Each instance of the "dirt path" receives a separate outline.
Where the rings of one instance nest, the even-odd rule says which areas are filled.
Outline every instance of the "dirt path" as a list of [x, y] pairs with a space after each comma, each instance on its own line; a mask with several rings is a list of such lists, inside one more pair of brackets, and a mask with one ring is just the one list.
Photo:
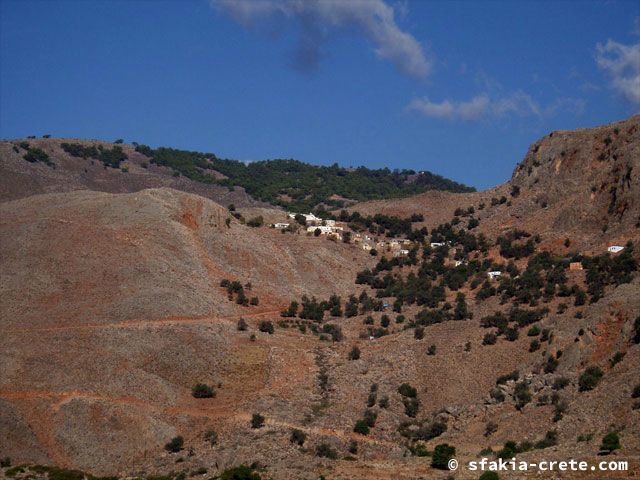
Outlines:
[[[60, 392], [45, 390], [0, 390], [0, 398], [15, 401], [32, 401], [45, 400], [50, 402], [50, 409], [48, 423], [53, 421], [53, 416], [69, 401], [75, 399], [81, 399], [93, 401], [102, 401], [117, 404], [122, 404], [144, 408], [157, 413], [168, 415], [183, 414], [195, 417], [205, 417], [211, 419], [223, 418], [227, 421], [242, 423], [248, 425], [253, 413], [242, 411], [232, 411], [230, 406], [225, 404], [205, 407], [183, 406], [166, 406], [150, 403], [135, 397], [113, 397], [74, 390]], [[344, 441], [355, 440], [362, 443], [388, 447], [398, 447], [397, 443], [391, 442], [357, 434], [354, 432], [324, 427], [318, 427], [303, 425], [272, 418], [267, 418], [264, 423], [269, 426], [290, 430], [295, 428], [310, 434], [321, 436], [337, 438]], [[59, 448], [52, 436], [48, 437], [45, 445], [52, 457], [63, 458]], [[43, 430], [52, 432], [53, 428], [45, 428], [42, 424]]]
[[238, 315], [234, 315], [217, 317], [208, 315], [198, 316], [173, 316], [157, 319], [135, 319], [109, 323], [100, 324], [78, 325], [65, 325], [49, 327], [39, 327], [7, 330], [5, 334], [15, 334], [37, 332], [45, 332], [95, 330], [119, 328], [138, 328], [142, 327], [187, 324], [228, 323], [237, 322], [241, 317], [246, 320], [259, 319], [275, 315], [279, 317], [282, 308], [278, 309]]

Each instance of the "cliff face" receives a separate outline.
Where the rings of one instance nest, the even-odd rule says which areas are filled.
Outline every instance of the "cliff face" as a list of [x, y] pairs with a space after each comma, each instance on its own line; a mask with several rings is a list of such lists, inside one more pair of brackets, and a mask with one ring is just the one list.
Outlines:
[[542, 217], [549, 217], [551, 227], [561, 233], [613, 237], [637, 230], [640, 225], [640, 116], [634, 116], [626, 120], [597, 128], [572, 131], [553, 132], [532, 145], [522, 163], [517, 166], [509, 183], [512, 188], [520, 189], [521, 198], [514, 202], [516, 212], [526, 217], [530, 217], [541, 209], [549, 211], [553, 214], [542, 213]]

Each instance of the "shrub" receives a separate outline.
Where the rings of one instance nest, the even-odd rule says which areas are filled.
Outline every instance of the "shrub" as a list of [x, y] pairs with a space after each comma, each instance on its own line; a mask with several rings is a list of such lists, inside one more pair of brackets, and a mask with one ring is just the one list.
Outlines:
[[368, 435], [370, 431], [370, 429], [365, 420], [358, 420], [355, 424], [354, 428], [354, 432], [355, 432], [362, 435]]
[[424, 328], [422, 327], [416, 327], [414, 330], [414, 338], [418, 340], [420, 340], [424, 338]]
[[349, 360], [358, 360], [360, 357], [361, 353], [360, 349], [356, 346], [353, 346], [348, 356]]
[[540, 440], [541, 441], [536, 442], [535, 447], [537, 449], [542, 449], [557, 445], [557, 431], [548, 431], [545, 435], [544, 439]]
[[334, 460], [338, 458], [338, 454], [336, 450], [329, 445], [325, 443], [320, 443], [316, 448], [316, 456], [321, 457], [328, 458]]
[[251, 423], [251, 428], [256, 429], [262, 428], [264, 425], [265, 419], [262, 415], [258, 413], [254, 413], [252, 416]]
[[528, 336], [537, 336], [539, 335], [541, 331], [539, 326], [538, 325], [534, 325], [528, 330], [527, 335]]
[[435, 355], [436, 353], [436, 345], [430, 345], [427, 350], [427, 355]]
[[259, 331], [270, 334], [274, 334], [274, 327], [272, 322], [270, 321], [264, 320], [259, 323]]
[[594, 389], [600, 381], [604, 374], [600, 368], [596, 366], [592, 366], [587, 368], [582, 374], [579, 378], [578, 383], [580, 391], [588, 391]]
[[455, 447], [451, 446], [447, 444], [440, 444], [435, 447], [433, 454], [431, 466], [438, 469], [448, 469], [448, 463], [455, 455], [456, 451]]
[[306, 433], [301, 430], [297, 429], [293, 429], [291, 432], [290, 438], [290, 442], [296, 444], [300, 446], [302, 446], [306, 440], [307, 436]]
[[632, 339], [633, 343], [640, 344], [640, 316], [639, 316], [635, 319], [634, 326], [634, 331]]
[[496, 379], [496, 383], [497, 385], [504, 384], [511, 380], [517, 381], [519, 378], [519, 372], [516, 370], [512, 372], [511, 373], [500, 376]]
[[257, 228], [255, 227], [260, 227], [264, 224], [264, 220], [262, 216], [257, 216], [247, 221], [246, 224], [247, 226]]
[[164, 446], [165, 450], [171, 453], [176, 453], [182, 450], [184, 444], [184, 440], [182, 436], [177, 436], [173, 438]]
[[512, 342], [518, 339], [518, 330], [515, 328], [509, 328], [504, 331], [505, 339]]
[[539, 341], [534, 339], [534, 340], [531, 341], [529, 348], [529, 352], [534, 352], [540, 349], [540, 343]]
[[215, 397], [215, 392], [213, 388], [208, 385], [201, 383], [197, 383], [192, 389], [192, 396], [195, 398], [210, 398]]
[[218, 440], [218, 435], [216, 431], [212, 430], [207, 430], [204, 435], [204, 440], [211, 444], [213, 446], [217, 444]]
[[417, 390], [409, 384], [408, 383], [404, 383], [400, 385], [398, 389], [398, 393], [404, 397], [415, 398], [417, 397]]
[[11, 465], [11, 461], [10, 457], [5, 457], [1, 459], [0, 460], [0, 467], [5, 468], [10, 467]]
[[479, 478], [479, 480], [499, 480], [499, 477], [497, 473], [493, 471], [485, 471]]
[[384, 408], [385, 409], [389, 407], [389, 397], [385, 395], [379, 399], [378, 404], [380, 408]]
[[640, 384], [637, 384], [634, 388], [631, 395], [632, 398], [640, 398]]
[[248, 327], [248, 325], [244, 318], [240, 318], [237, 325], [237, 330], [240, 331], [246, 331]]
[[616, 450], [621, 448], [621, 446], [618, 433], [614, 432], [610, 432], [603, 437], [602, 442], [600, 446], [600, 450], [601, 450], [603, 454], [608, 454]]
[[570, 382], [568, 378], [564, 377], [559, 377], [555, 379], [553, 384], [552, 387], [554, 390], [561, 390], [565, 388]]
[[405, 414], [411, 418], [415, 418], [418, 412], [419, 408], [419, 402], [417, 398], [403, 398], [403, 402], [405, 409]]
[[612, 368], [624, 359], [625, 355], [625, 353], [619, 351], [614, 354], [614, 356], [609, 360], [610, 362], [610, 367]]
[[484, 337], [482, 343], [484, 345], [493, 345], [497, 342], [497, 338], [496, 334], [492, 333], [486, 333]]
[[531, 401], [532, 397], [528, 385], [523, 381], [516, 384], [514, 391], [514, 397], [516, 401], [516, 409], [521, 410], [527, 404]]
[[220, 476], [220, 480], [262, 480], [259, 474], [255, 473], [253, 468], [248, 466], [242, 465], [225, 469]]

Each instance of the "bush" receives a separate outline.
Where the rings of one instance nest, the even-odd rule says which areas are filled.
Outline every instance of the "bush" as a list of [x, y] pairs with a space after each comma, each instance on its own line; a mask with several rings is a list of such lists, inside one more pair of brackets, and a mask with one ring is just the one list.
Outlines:
[[321, 457], [332, 459], [334, 460], [338, 458], [338, 454], [336, 450], [329, 445], [325, 443], [320, 443], [316, 448], [316, 456]]
[[540, 349], [540, 343], [539, 341], [534, 339], [534, 340], [531, 341], [529, 348], [529, 352], [534, 352]]
[[521, 410], [527, 404], [531, 401], [532, 397], [527, 384], [523, 381], [516, 384], [514, 391], [514, 397], [516, 401], [516, 409]]
[[580, 391], [588, 391], [594, 389], [600, 381], [604, 374], [600, 368], [596, 366], [592, 366], [587, 368], [582, 374], [579, 378], [578, 383]]
[[561, 390], [568, 386], [570, 382], [568, 378], [564, 377], [559, 377], [555, 379], [553, 384], [552, 387], [554, 390]]
[[528, 336], [537, 336], [540, 334], [541, 330], [539, 326], [538, 325], [534, 325], [528, 330], [527, 335]]
[[240, 331], [246, 331], [248, 327], [248, 325], [244, 318], [240, 318], [237, 325], [237, 330]]
[[422, 327], [416, 327], [414, 330], [414, 338], [418, 340], [420, 340], [424, 338], [424, 328]]
[[602, 442], [600, 446], [600, 449], [603, 454], [608, 454], [616, 450], [621, 448], [620, 440], [619, 439], [619, 435], [615, 432], [610, 432], [603, 437]]
[[479, 478], [479, 480], [499, 480], [499, 477], [497, 473], [493, 471], [485, 471]]
[[0, 467], [5, 468], [10, 467], [11, 465], [11, 458], [9, 457], [5, 457], [1, 459], [0, 460]]
[[436, 354], [436, 345], [430, 345], [427, 350], [427, 355], [429, 355], [431, 356]]
[[398, 393], [404, 397], [415, 398], [417, 397], [417, 390], [409, 384], [408, 383], [404, 383], [400, 385], [398, 389]]
[[306, 440], [307, 436], [306, 433], [301, 430], [297, 429], [293, 429], [291, 432], [290, 438], [290, 442], [296, 444], [300, 446], [302, 446]]
[[497, 342], [497, 338], [496, 334], [492, 333], [486, 333], [484, 337], [482, 343], [484, 345], [493, 345]]
[[258, 413], [254, 413], [252, 416], [251, 423], [251, 428], [256, 429], [262, 428], [264, 425], [265, 419], [262, 415]]
[[640, 384], [637, 384], [634, 388], [631, 395], [632, 398], [640, 398]]
[[255, 473], [253, 468], [245, 465], [241, 465], [239, 466], [225, 469], [220, 476], [220, 480], [261, 480], [261, 477], [256, 473]]
[[264, 220], [262, 216], [257, 216], [247, 221], [246, 224], [247, 226], [257, 228], [255, 227], [260, 227], [264, 224]]
[[456, 451], [455, 447], [451, 446], [447, 444], [438, 444], [435, 448], [433, 453], [431, 467], [439, 469], [448, 470], [448, 463], [455, 455]]
[[361, 354], [360, 349], [356, 346], [354, 346], [349, 353], [349, 357], [348, 355], [349, 360], [357, 360], [359, 359]]
[[211, 398], [216, 396], [215, 392], [213, 388], [208, 385], [201, 383], [197, 383], [192, 389], [192, 396], [195, 398]]
[[415, 418], [418, 412], [419, 408], [419, 402], [417, 398], [403, 398], [403, 402], [405, 409], [405, 414], [411, 418]]
[[370, 433], [370, 429], [365, 420], [358, 420], [355, 424], [353, 431], [359, 434], [363, 435], [367, 435]]
[[164, 446], [165, 450], [171, 453], [176, 453], [182, 450], [184, 444], [184, 440], [182, 436], [177, 436], [173, 438]]
[[270, 334], [274, 334], [274, 327], [272, 322], [270, 321], [264, 320], [259, 323], [259, 331]]

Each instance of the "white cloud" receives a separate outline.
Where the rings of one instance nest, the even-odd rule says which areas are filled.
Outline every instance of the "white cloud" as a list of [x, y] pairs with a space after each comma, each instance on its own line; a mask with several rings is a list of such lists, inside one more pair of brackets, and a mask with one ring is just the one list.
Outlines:
[[584, 102], [580, 100], [567, 98], [560, 99], [546, 108], [542, 108], [528, 93], [518, 91], [511, 94], [492, 98], [489, 94], [483, 93], [465, 101], [444, 100], [440, 102], [434, 102], [425, 97], [413, 99], [405, 108], [409, 111], [415, 111], [432, 118], [456, 119], [466, 121], [473, 121], [490, 117], [504, 117], [512, 115], [523, 117], [538, 117], [555, 114], [559, 110], [565, 108], [577, 111], [576, 105], [580, 104], [584, 109]]
[[[280, 19], [297, 23], [299, 28], [299, 37], [293, 59], [294, 66], [303, 70], [313, 70], [317, 65], [321, 56], [321, 48], [330, 31], [352, 29], [368, 38], [374, 45], [374, 51], [379, 58], [390, 61], [403, 73], [419, 78], [425, 78], [430, 72], [432, 66], [419, 42], [410, 34], [401, 30], [395, 21], [394, 8], [380, 0], [210, 0], [212, 6], [227, 14], [245, 26], [257, 26], [263, 23]], [[405, 14], [404, 10], [400, 9], [400, 15]]]
[[628, 101], [633, 104], [640, 104], [640, 44], [625, 45], [609, 39], [606, 44], [597, 44], [596, 49], [596, 61], [599, 68], [605, 72], [610, 79], [611, 87], [624, 97]]

